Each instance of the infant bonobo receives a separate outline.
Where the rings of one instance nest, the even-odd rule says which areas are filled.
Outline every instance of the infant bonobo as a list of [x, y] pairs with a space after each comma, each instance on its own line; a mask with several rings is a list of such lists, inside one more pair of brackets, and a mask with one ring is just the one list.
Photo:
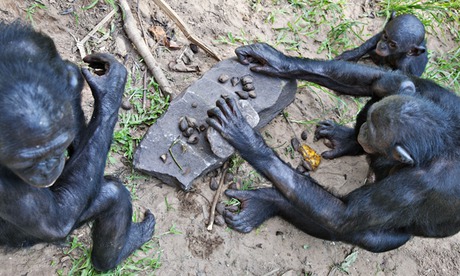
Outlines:
[[2, 107], [0, 141], [0, 244], [19, 247], [32, 245], [36, 243], [62, 241], [75, 229], [88, 222], [93, 221], [92, 232], [93, 239], [92, 262], [97, 270], [108, 270], [113, 268], [140, 246], [151, 238], [154, 232], [155, 218], [149, 211], [145, 211], [145, 219], [139, 223], [132, 223], [132, 208], [129, 192], [118, 179], [104, 177], [104, 169], [125, 85], [127, 73], [123, 65], [107, 54], [93, 54], [83, 59], [94, 70], [94, 74], [83, 68], [83, 75], [90, 87], [94, 97], [94, 112], [87, 126], [81, 106], [81, 96], [84, 80], [78, 66], [60, 57], [51, 38], [19, 22], [10, 24], [0, 23], [0, 101]]
[[384, 30], [375, 35], [358, 47], [354, 49], [346, 51], [334, 59], [350, 61], [357, 61], [367, 54], [376, 65], [389, 67], [394, 70], [400, 70], [406, 73], [412, 74], [416, 76], [421, 76], [425, 69], [428, 59], [426, 48], [425, 35], [425, 29], [423, 23], [415, 16], [408, 14], [396, 16], [393, 12], [391, 17]]
[[364, 149], [373, 160], [371, 164], [377, 176], [376, 182], [365, 185], [343, 196], [337, 196], [330, 193], [309, 175], [301, 174], [284, 162], [266, 144], [261, 135], [250, 127], [242, 116], [233, 99], [218, 100], [217, 107], [208, 111], [208, 124], [219, 132], [256, 170], [273, 183], [274, 187], [243, 191], [227, 190], [226, 195], [239, 199], [241, 211], [237, 213], [225, 211], [223, 216], [230, 227], [241, 232], [249, 232], [271, 217], [279, 215], [306, 233], [319, 238], [350, 243], [374, 252], [380, 252], [394, 249], [406, 243], [412, 236], [435, 237], [447, 237], [460, 231], [460, 160], [460, 113], [460, 98], [450, 91], [430, 81], [400, 72], [343, 61], [331, 60], [326, 61], [286, 56], [267, 44], [255, 44], [239, 47], [236, 51], [239, 61], [245, 64], [252, 63], [251, 71], [278, 77], [302, 79], [330, 88], [339, 93], [355, 96], [371, 96], [373, 104], [367, 109], [365, 121], [356, 124], [360, 132], [356, 137], [352, 128], [331, 124], [319, 126], [320, 138], [333, 140], [330, 158], [335, 158]]

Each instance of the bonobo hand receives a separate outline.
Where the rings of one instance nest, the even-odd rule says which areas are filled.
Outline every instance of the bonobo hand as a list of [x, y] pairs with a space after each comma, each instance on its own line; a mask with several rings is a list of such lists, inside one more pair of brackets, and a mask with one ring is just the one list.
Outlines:
[[232, 98], [222, 99], [221, 97], [216, 103], [216, 107], [207, 111], [209, 118], [206, 119], [207, 123], [216, 130], [237, 150], [244, 153], [249, 152], [257, 139], [255, 133], [255, 132], [245, 119], [239, 109], [236, 100]]
[[328, 159], [332, 159], [347, 155], [352, 156], [358, 155], [363, 153], [362, 147], [357, 143], [354, 129], [345, 126], [339, 125], [334, 122], [330, 120], [326, 120], [318, 123], [315, 133], [314, 139], [316, 141], [320, 139], [326, 139], [325, 143], [331, 150], [326, 151], [322, 153], [323, 158]]
[[88, 68], [82, 68], [82, 72], [91, 89], [96, 102], [104, 107], [108, 108], [109, 110], [118, 109], [121, 104], [122, 96], [123, 94], [127, 76], [127, 72], [124, 66], [113, 57], [112, 55], [99, 53], [86, 56], [83, 60], [94, 70], [94, 74], [90, 72]]
[[265, 43], [259, 43], [250, 45], [238, 47], [235, 51], [238, 59], [241, 63], [246, 65], [250, 63], [255, 62], [259, 63], [259, 65], [255, 65], [251, 67], [252, 71], [278, 77], [284, 77], [289, 78], [292, 71], [292, 58], [285, 55], [279, 51], [269, 45]]

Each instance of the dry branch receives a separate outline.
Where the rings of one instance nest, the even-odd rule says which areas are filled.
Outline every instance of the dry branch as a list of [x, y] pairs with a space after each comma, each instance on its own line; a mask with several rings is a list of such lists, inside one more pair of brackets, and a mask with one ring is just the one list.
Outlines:
[[214, 197], [211, 208], [210, 213], [207, 230], [210, 231], [213, 229], [213, 226], [215, 218], [216, 207], [219, 200], [223, 191], [224, 183], [226, 176], [228, 168], [228, 163], [225, 163], [224, 168], [223, 166], [222, 174], [220, 179], [218, 188], [214, 196]]
[[112, 18], [116, 11], [116, 9], [114, 9], [108, 14], [82, 39], [83, 40], [77, 41], [77, 47], [80, 53], [81, 58], [83, 58], [87, 55], [86, 52], [84, 45], [98, 30]]
[[153, 2], [159, 6], [176, 24], [186, 37], [188, 39], [199, 47], [201, 48], [207, 53], [216, 59], [216, 60], [221, 61], [221, 58], [211, 49], [198, 38], [190, 32], [187, 26], [180, 18], [176, 13], [167, 3], [162, 0], [153, 0]]
[[119, 0], [120, 5], [124, 12], [124, 27], [125, 31], [139, 53], [143, 58], [149, 70], [150, 70], [159, 86], [163, 94], [163, 95], [173, 97], [172, 89], [160, 66], [158, 64], [145, 43], [137, 27], [136, 22], [133, 16], [129, 5], [126, 0]]

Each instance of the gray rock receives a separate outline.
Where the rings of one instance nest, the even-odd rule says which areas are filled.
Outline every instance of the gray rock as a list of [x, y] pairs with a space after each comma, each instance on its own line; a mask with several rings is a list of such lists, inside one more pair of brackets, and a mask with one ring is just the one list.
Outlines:
[[[192, 186], [195, 179], [204, 174], [219, 167], [227, 160], [228, 156], [223, 158], [214, 154], [204, 132], [200, 131], [198, 135], [199, 141], [195, 144], [189, 144], [179, 128], [179, 119], [183, 116], [188, 116], [196, 119], [198, 126], [206, 125], [207, 111], [215, 106], [216, 101], [223, 95], [238, 98], [234, 91], [242, 90], [241, 83], [233, 87], [231, 82], [219, 83], [218, 77], [224, 73], [232, 77], [242, 77], [248, 75], [253, 76], [253, 82], [257, 91], [257, 98], [250, 98], [246, 100], [258, 114], [259, 120], [255, 128], [259, 129], [264, 126], [289, 104], [294, 100], [297, 87], [295, 80], [290, 80], [265, 76], [250, 71], [248, 66], [242, 65], [235, 58], [222, 61], [218, 63], [172, 101], [167, 112], [152, 125], [137, 149], [134, 156], [134, 167], [161, 180], [167, 184], [179, 187], [184, 190], [189, 190]], [[165, 154], [169, 156], [164, 163], [160, 157]]]

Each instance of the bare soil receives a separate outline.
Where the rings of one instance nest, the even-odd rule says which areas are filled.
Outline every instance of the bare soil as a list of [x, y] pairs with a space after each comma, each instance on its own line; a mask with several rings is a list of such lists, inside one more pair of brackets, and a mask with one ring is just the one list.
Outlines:
[[[324, 241], [307, 235], [281, 219], [275, 218], [264, 223], [259, 229], [248, 234], [241, 234], [221, 226], [215, 226], [211, 232], [206, 229], [210, 206], [214, 193], [209, 187], [209, 175], [197, 180], [194, 191], [187, 193], [166, 185], [151, 177], [139, 182], [133, 203], [136, 210], [151, 209], [157, 220], [156, 232], [161, 252], [161, 267], [155, 271], [140, 272], [141, 275], [301, 275], [308, 273], [315, 275], [335, 275], [343, 273], [338, 268], [351, 253], [357, 251], [356, 261], [352, 262], [348, 272], [352, 275], [457, 275], [460, 270], [460, 235], [442, 239], [414, 238], [401, 248], [385, 253], [375, 254], [343, 243]], [[169, 0], [169, 4], [189, 27], [191, 31], [223, 58], [233, 57], [234, 45], [218, 42], [219, 37], [226, 37], [227, 33], [238, 34], [244, 33], [246, 38], [268, 41], [275, 35], [274, 27], [283, 26], [290, 17], [289, 13], [278, 15], [274, 26], [265, 22], [269, 11], [284, 8], [288, 11], [292, 10], [285, 1], [275, 4], [270, 1], [262, 1], [255, 12], [250, 5], [258, 1], [236, 0], [232, 1], [214, 0]], [[83, 64], [75, 42], [86, 36], [113, 8], [101, 2], [93, 8], [84, 11], [80, 8], [92, 3], [88, 0], [42, 0], [47, 9], [37, 9], [33, 15], [34, 26], [52, 37], [63, 57], [79, 64]], [[54, 275], [61, 271], [67, 274], [71, 265], [68, 257], [64, 255], [62, 246], [45, 244], [41, 244], [25, 249], [4, 249], [0, 256], [0, 275]], [[363, 184], [367, 171], [367, 163], [363, 157], [345, 157], [334, 161], [323, 160], [318, 170], [312, 174], [321, 184], [339, 194], [346, 193]], [[105, 30], [112, 29], [109, 37], [99, 32], [86, 44], [88, 52], [109, 52], [117, 56], [132, 71], [144, 67], [123, 30], [120, 16], [115, 16], [104, 26]], [[292, 120], [339, 119], [339, 109], [327, 94], [306, 86], [299, 89], [295, 102], [285, 110]], [[168, 50], [149, 37], [148, 41], [152, 51], [173, 86], [173, 90], [179, 93], [215, 64], [216, 60], [199, 51], [194, 57], [193, 65], [200, 67], [200, 72], [189, 73], [175, 72], [168, 69], [168, 64], [182, 54], [182, 50]], [[277, 150], [281, 157], [295, 166], [300, 162], [299, 156], [290, 157], [285, 151], [295, 133], [280, 115], [261, 131], [269, 144]], [[181, 46], [188, 46], [189, 42], [171, 20], [158, 10], [153, 1], [139, 0], [139, 10], [134, 0], [131, 4], [132, 11], [138, 11], [144, 29], [156, 24], [163, 24], [168, 31], [175, 30], [174, 41]], [[355, 0], [349, 1], [344, 10], [351, 19], [362, 21], [369, 35], [381, 29], [382, 21], [364, 16], [372, 12], [371, 1]], [[0, 19], [10, 21], [17, 18], [26, 19], [27, 9], [34, 1], [1, 0], [0, 5]], [[299, 48], [297, 54], [315, 58], [327, 58], [316, 53], [323, 33], [319, 33], [316, 40], [307, 37], [309, 48]], [[428, 46], [435, 53], [444, 51], [452, 46], [451, 38], [434, 38], [431, 34], [428, 38]], [[131, 172], [130, 164], [122, 158], [117, 162], [108, 166], [107, 172], [122, 177]], [[327, 148], [320, 142], [312, 142], [314, 126], [292, 125], [297, 136], [306, 128], [310, 133], [307, 143], [320, 153]], [[85, 111], [91, 112], [91, 95], [89, 89], [85, 87], [83, 104]], [[90, 243], [88, 226], [72, 234]], [[356, 106], [350, 99], [343, 97], [350, 108], [349, 117], [356, 113]], [[251, 169], [248, 165], [243, 165], [237, 178], [247, 176]], [[173, 226], [182, 233], [164, 235]], [[263, 180], [258, 185], [271, 185]], [[165, 199], [172, 208], [168, 210]]]

